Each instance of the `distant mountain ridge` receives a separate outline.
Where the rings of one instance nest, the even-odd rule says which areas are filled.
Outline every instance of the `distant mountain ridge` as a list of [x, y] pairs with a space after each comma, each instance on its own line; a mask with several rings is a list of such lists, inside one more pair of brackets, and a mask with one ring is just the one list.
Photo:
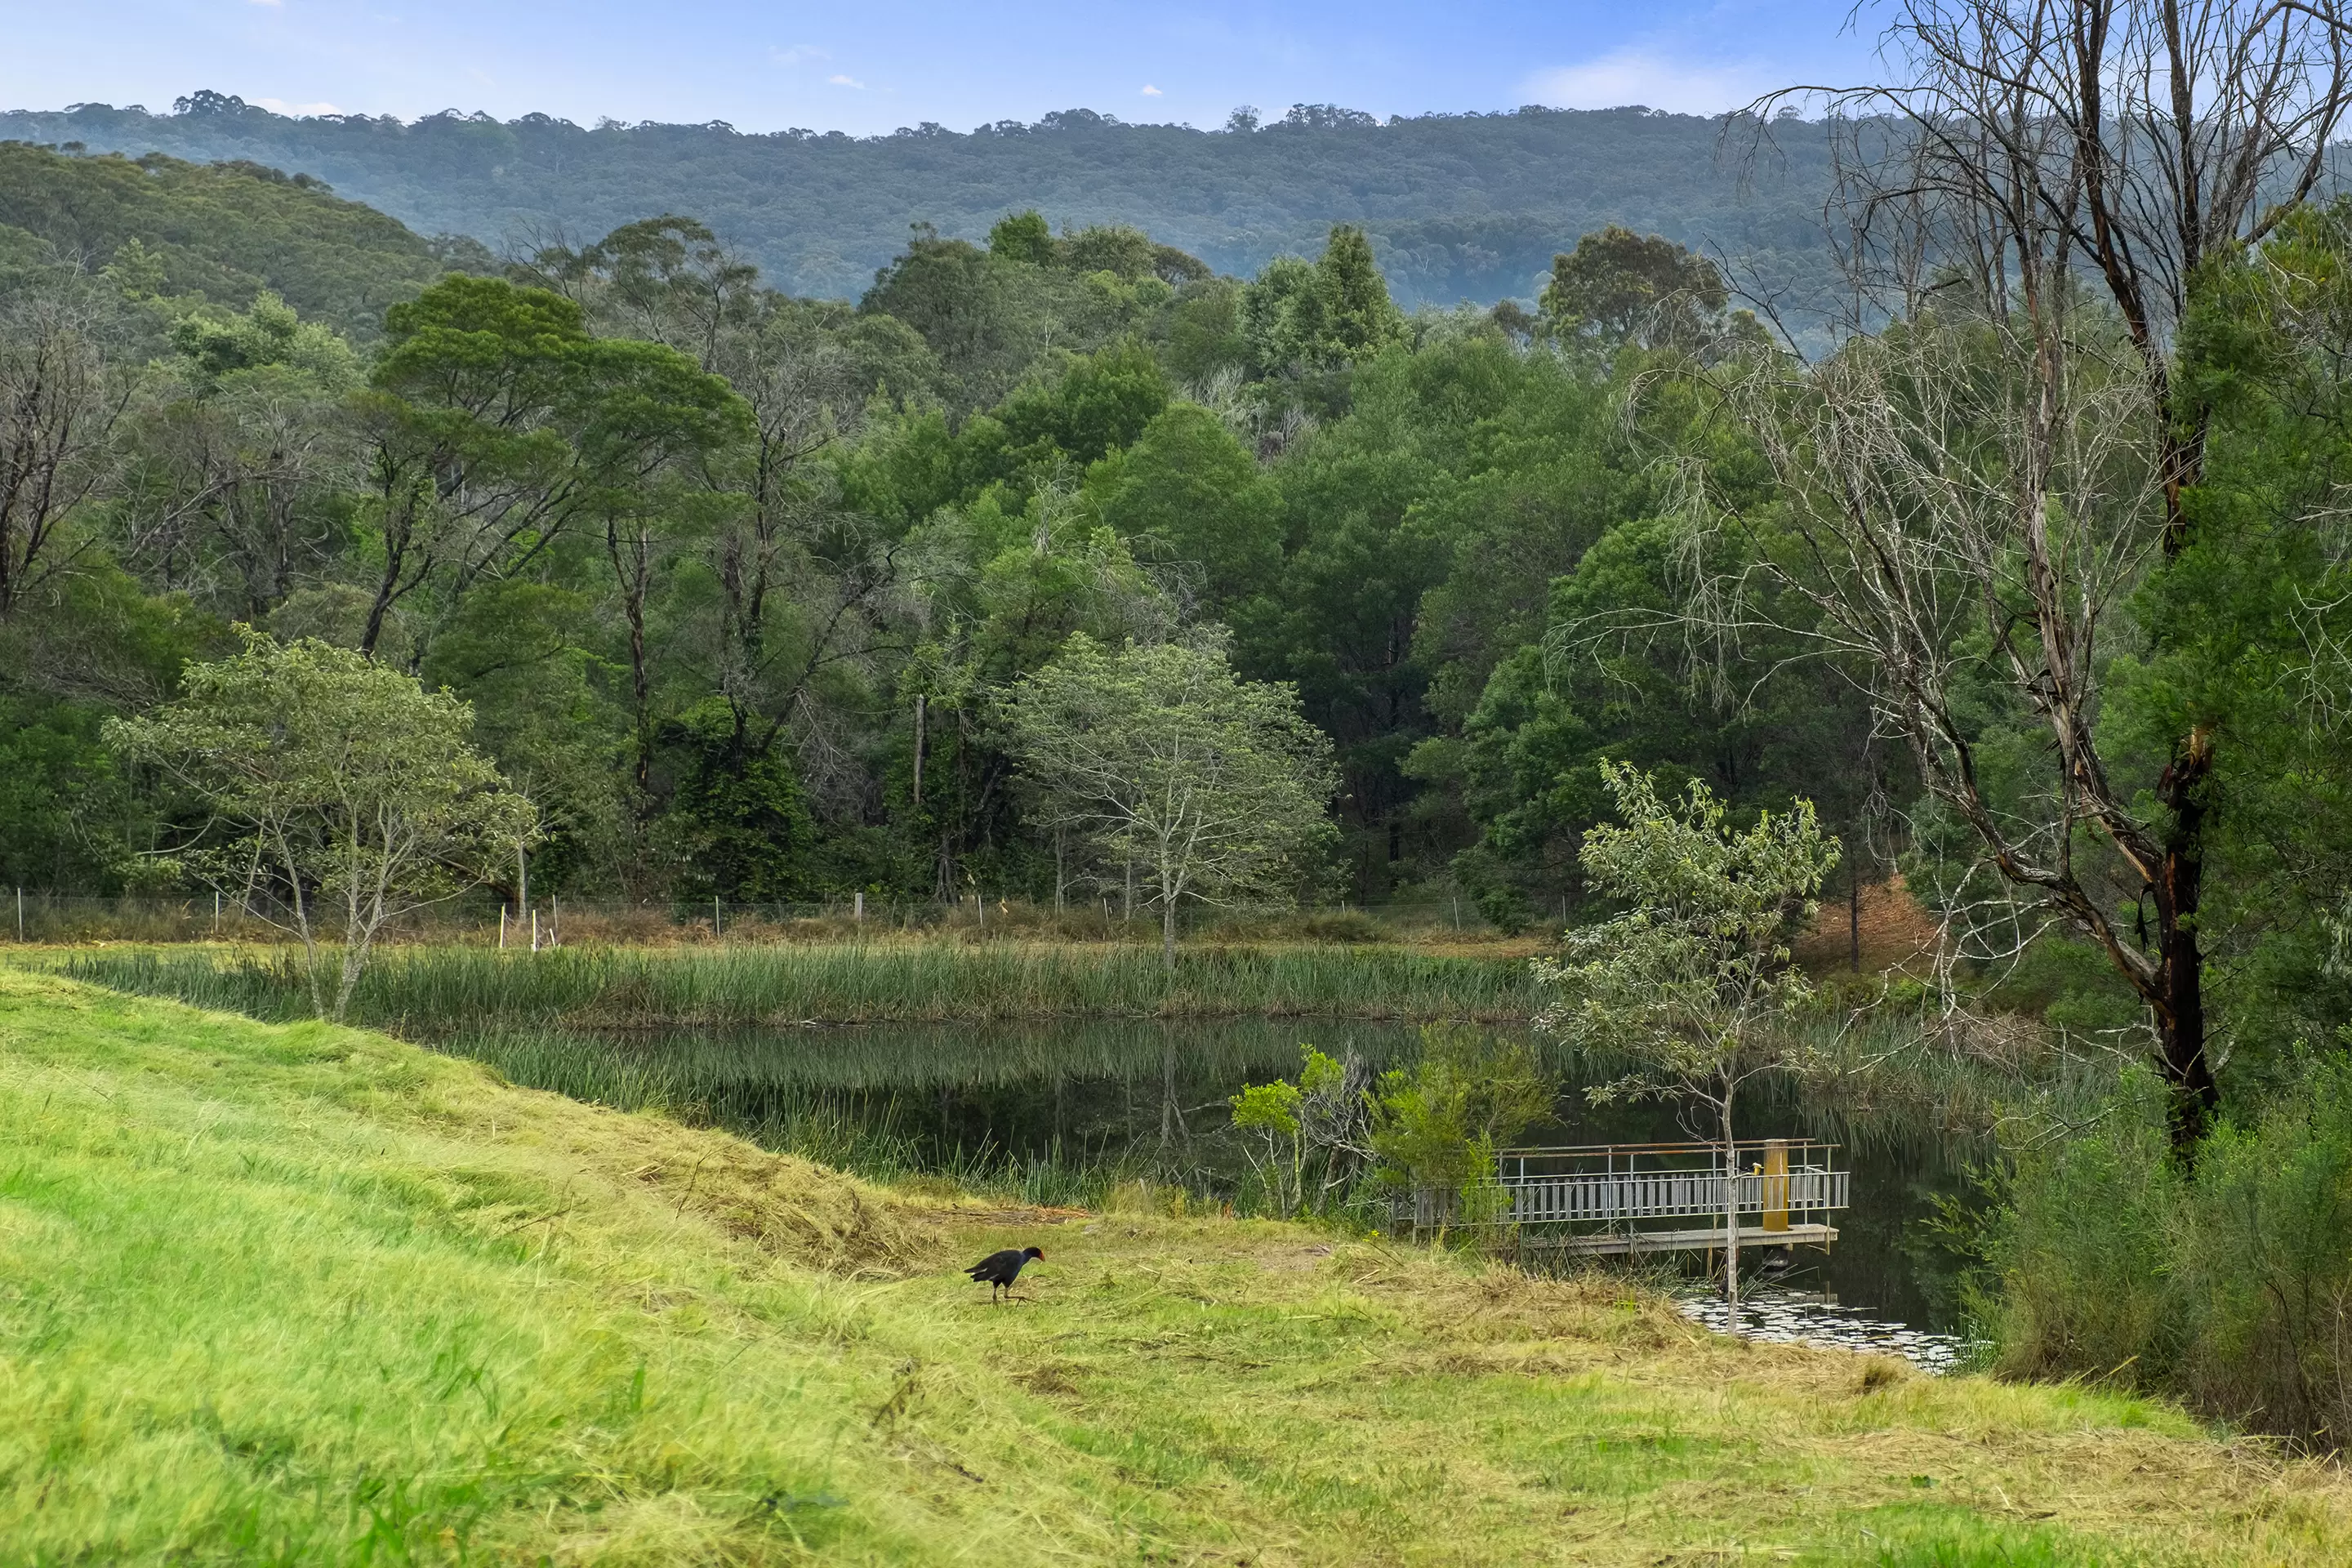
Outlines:
[[17, 142], [0, 142], [0, 268], [55, 254], [109, 269], [129, 291], [201, 300], [243, 310], [262, 289], [273, 289], [305, 316], [324, 320], [364, 344], [381, 332], [385, 307], [415, 295], [450, 268], [489, 269], [494, 258], [470, 238], [427, 239], [366, 205], [339, 197], [307, 174], [291, 175], [255, 161], [196, 163], [150, 153], [135, 160], [103, 154], [70, 154]]
[[581, 127], [540, 114], [508, 121], [452, 111], [411, 122], [359, 116], [288, 118], [215, 92], [197, 92], [167, 115], [99, 104], [0, 112], [0, 138], [203, 162], [242, 160], [313, 177], [425, 234], [467, 235], [497, 249], [562, 236], [593, 237], [624, 222], [667, 212], [697, 216], [748, 253], [776, 285], [802, 294], [856, 297], [921, 221], [950, 237], [979, 237], [1005, 213], [1036, 206], [1056, 224], [1130, 223], [1232, 273], [1248, 275], [1278, 252], [1314, 254], [1335, 221], [1363, 225], [1398, 298], [1407, 305], [1531, 297], [1552, 254], [1610, 222], [1722, 250], [1775, 278], [1818, 270], [1828, 147], [1819, 125], [1776, 125], [1776, 155], [1752, 167], [1724, 146], [1726, 121], [1633, 109], [1431, 116], [1391, 121], [1312, 105], [1252, 132], [1125, 123], [1084, 109], [959, 133], [930, 123], [874, 139], [799, 131], [747, 136], [724, 124]]

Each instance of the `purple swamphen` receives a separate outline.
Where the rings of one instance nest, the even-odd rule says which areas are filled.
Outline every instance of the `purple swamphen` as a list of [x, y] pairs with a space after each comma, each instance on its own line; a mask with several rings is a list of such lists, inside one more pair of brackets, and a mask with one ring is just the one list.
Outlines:
[[1025, 1248], [1008, 1248], [993, 1253], [964, 1271], [975, 1282], [986, 1282], [992, 1284], [992, 1302], [996, 1301], [1000, 1289], [1009, 1297], [1009, 1292], [1026, 1263], [1033, 1259], [1042, 1260], [1044, 1254], [1040, 1247], [1030, 1247]]

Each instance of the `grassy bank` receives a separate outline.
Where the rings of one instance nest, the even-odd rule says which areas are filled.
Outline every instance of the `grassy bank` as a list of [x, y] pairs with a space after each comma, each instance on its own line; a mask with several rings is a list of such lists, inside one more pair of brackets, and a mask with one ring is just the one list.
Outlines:
[[[868, 1187], [719, 1135], [503, 1087], [481, 1068], [362, 1031], [264, 1024], [0, 970], [0, 1557], [17, 1562], [688, 1562], [1692, 1563], [1747, 1560], [1908, 1564], [2315, 1562], [2352, 1552], [2352, 1489], [2334, 1472], [2214, 1440], [2160, 1405], [2086, 1392], [1934, 1380], [1842, 1354], [1742, 1345], [1705, 1336], [1660, 1303], [1602, 1282], [1546, 1283], [1273, 1225], [1150, 1215], [1020, 1213]], [[1048, 1250], [1014, 1306], [994, 1309], [950, 1267], [995, 1246], [1034, 1240]]]
[[[362, 979], [352, 1007], [355, 1021], [422, 1031], [535, 1025], [594, 1028], [830, 1023], [942, 1023], [1095, 1017], [1206, 1018], [1244, 1016], [1515, 1021], [1529, 1014], [1533, 989], [1525, 961], [1437, 956], [1391, 947], [1238, 946], [1183, 948], [1171, 974], [1154, 948], [1035, 943], [887, 943], [691, 949], [574, 948], [532, 954], [472, 947], [404, 947], [380, 954]], [[117, 989], [178, 999], [266, 1019], [294, 1019], [310, 1010], [296, 949], [146, 948], [67, 952], [67, 973]]]

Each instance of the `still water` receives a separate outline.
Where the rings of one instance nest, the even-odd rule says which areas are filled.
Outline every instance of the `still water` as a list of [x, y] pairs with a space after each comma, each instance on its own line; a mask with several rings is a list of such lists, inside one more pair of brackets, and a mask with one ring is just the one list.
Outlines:
[[[1227, 1123], [1228, 1099], [1245, 1084], [1297, 1074], [1304, 1045], [1380, 1069], [1408, 1064], [1419, 1051], [1420, 1030], [1409, 1026], [1304, 1018], [1213, 1022], [1091, 1021], [1015, 1026], [897, 1026], [460, 1037], [449, 1047], [492, 1061], [515, 1080], [616, 1103], [664, 1103], [759, 1138], [812, 1115], [887, 1143], [898, 1166], [951, 1173], [984, 1170], [1166, 1171], [1211, 1194], [1236, 1191], [1244, 1166]], [[1853, 1173], [1853, 1205], [1837, 1219], [1841, 1237], [1828, 1252], [1799, 1248], [1786, 1271], [1749, 1291], [1743, 1325], [1752, 1336], [1884, 1350], [1940, 1370], [1960, 1352], [1950, 1262], [1929, 1224], [1940, 1197], [1959, 1194], [1969, 1152], [1864, 1128], [1839, 1152]], [[1554, 1120], [1524, 1136], [1528, 1145], [1685, 1141], [1693, 1136], [1672, 1106], [1591, 1108], [1572, 1081], [1557, 1102]], [[1840, 1135], [1802, 1105], [1759, 1092], [1741, 1107], [1744, 1136]], [[1684, 1298], [1687, 1312], [1721, 1327], [1722, 1301], [1694, 1277]]]

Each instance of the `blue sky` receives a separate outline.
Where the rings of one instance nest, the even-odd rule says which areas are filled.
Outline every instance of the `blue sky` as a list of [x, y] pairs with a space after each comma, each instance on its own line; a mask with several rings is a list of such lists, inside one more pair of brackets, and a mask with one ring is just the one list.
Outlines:
[[727, 121], [748, 132], [798, 126], [868, 134], [933, 120], [956, 130], [1081, 105], [1129, 120], [1221, 124], [1234, 105], [1330, 101], [1379, 113], [1506, 109], [1527, 103], [1713, 111], [1793, 80], [1851, 79], [1865, 70], [1878, 26], [1869, 11], [1850, 25], [1850, 0], [1556, 0], [1550, 4], [1362, 0], [1249, 5], [1223, 0], [1023, 5], [851, 0], [822, 5], [683, 0], [0, 0], [0, 108], [56, 108], [85, 100], [167, 109], [173, 97], [205, 86], [288, 111], [418, 115], [451, 107], [509, 117], [535, 110], [573, 120]]

